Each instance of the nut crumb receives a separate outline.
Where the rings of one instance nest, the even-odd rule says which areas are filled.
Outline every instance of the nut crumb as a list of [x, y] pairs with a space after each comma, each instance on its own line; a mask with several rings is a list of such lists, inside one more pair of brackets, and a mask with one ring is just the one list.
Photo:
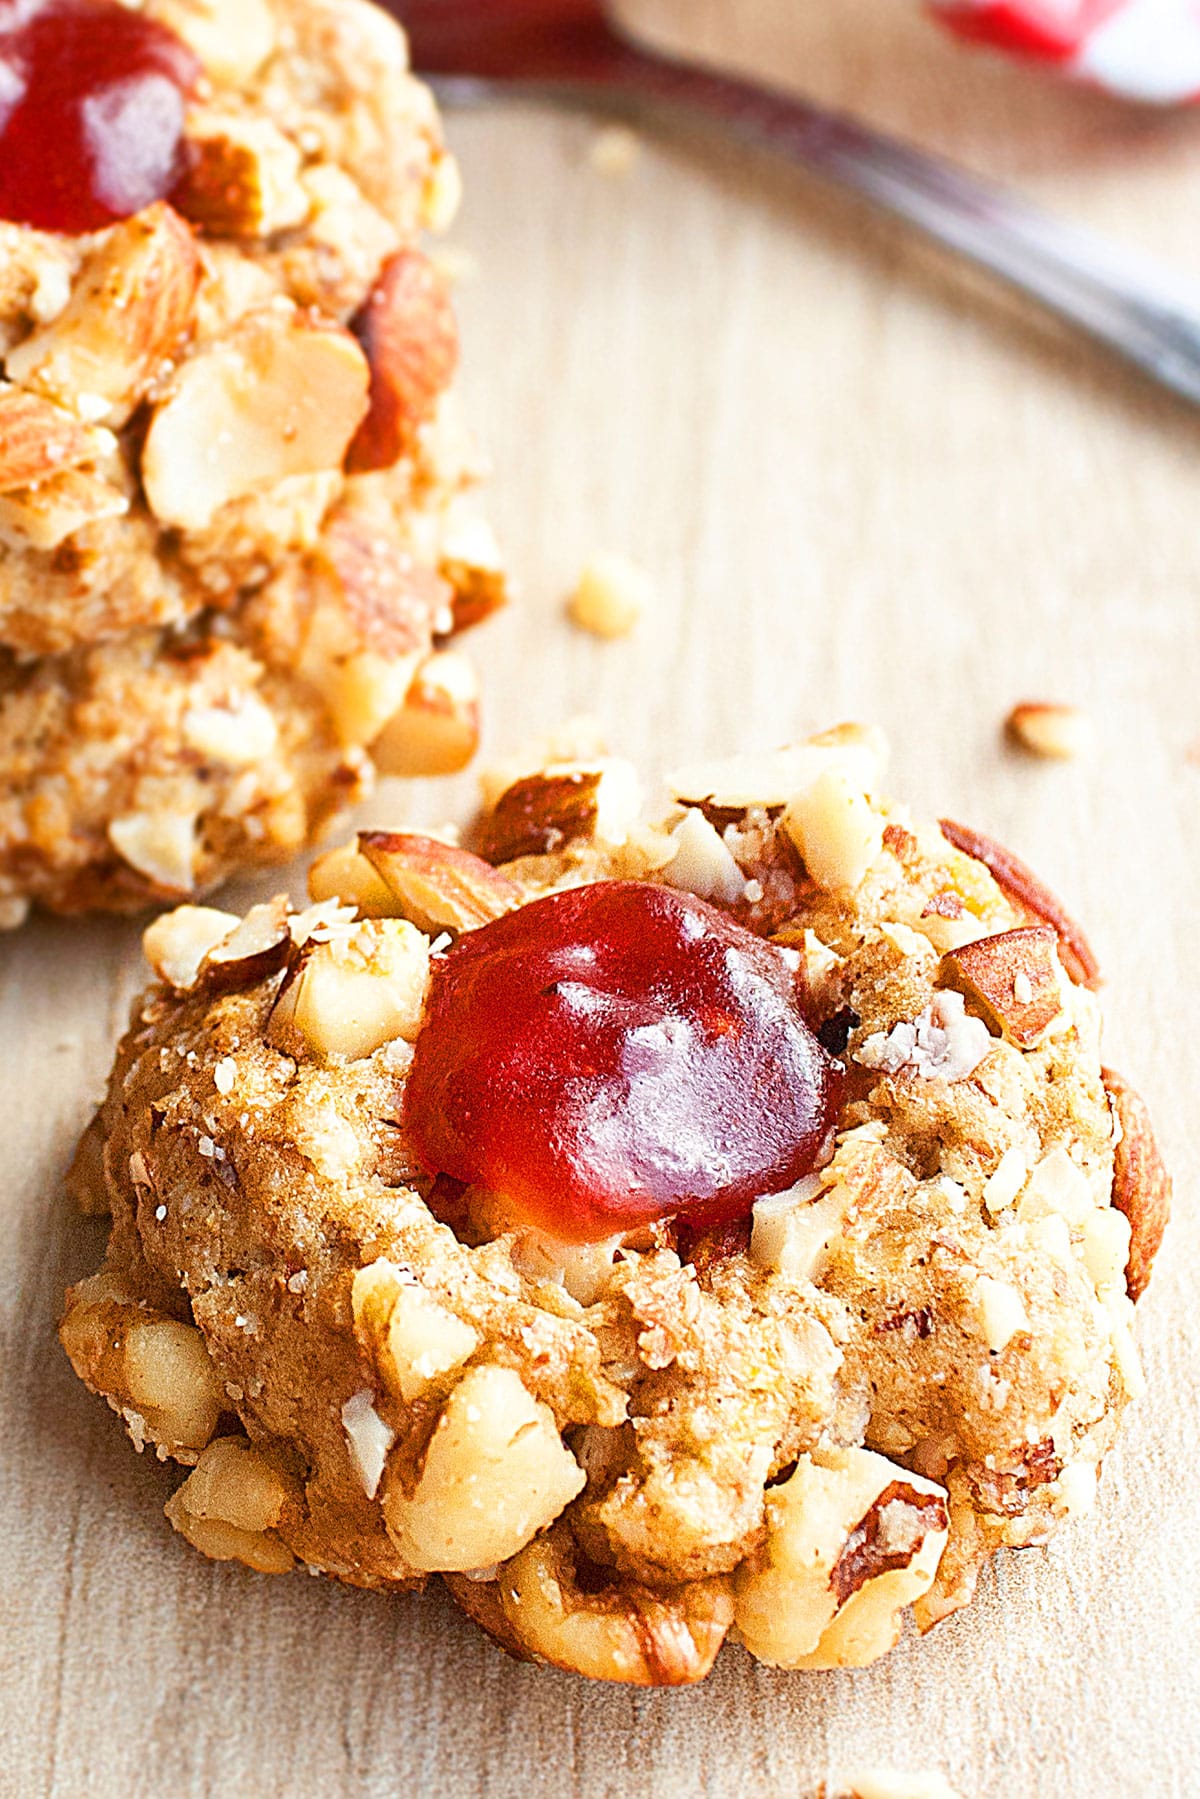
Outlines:
[[586, 565], [568, 602], [569, 615], [575, 624], [594, 635], [610, 640], [629, 635], [654, 597], [650, 578], [625, 556], [617, 553], [602, 553], [592, 558]]
[[632, 174], [641, 154], [641, 140], [637, 133], [627, 126], [615, 124], [598, 129], [592, 139], [589, 151], [589, 163], [596, 172], [610, 178], [625, 179]]
[[1091, 723], [1086, 714], [1076, 707], [1061, 703], [1023, 702], [1013, 707], [1005, 722], [1005, 731], [1010, 740], [1023, 750], [1041, 759], [1074, 760], [1090, 746], [1092, 735]]

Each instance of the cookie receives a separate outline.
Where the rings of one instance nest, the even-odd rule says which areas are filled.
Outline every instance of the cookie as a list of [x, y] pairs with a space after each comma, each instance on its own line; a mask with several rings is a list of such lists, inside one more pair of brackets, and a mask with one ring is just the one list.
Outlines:
[[[31, 900], [52, 909], [125, 908], [198, 894], [235, 870], [293, 855], [330, 813], [363, 793], [375, 774], [461, 766], [474, 744], [470, 669], [434, 660], [455, 633], [501, 603], [504, 584], [487, 528], [462, 511], [474, 461], [448, 398], [458, 354], [449, 293], [419, 239], [452, 216], [458, 186], [429, 91], [411, 76], [401, 32], [367, 0], [157, 0], [136, 14], [110, 0], [66, 0], [31, 16], [25, 39], [0, 34], [0, 59], [18, 56], [35, 99], [42, 63], [53, 64], [90, 119], [110, 116], [100, 33], [150, 33], [121, 54], [154, 56], [145, 114], [132, 119], [146, 138], [166, 103], [156, 56], [178, 77], [178, 143], [124, 211], [74, 144], [61, 93], [53, 183], [0, 179], [0, 669], [0, 914], [17, 923]], [[140, 105], [136, 59], [122, 77], [126, 108]], [[61, 216], [63, 187], [80, 201]], [[56, 19], [76, 47], [58, 45]]]
[[1092, 1504], [1101, 1463], [1142, 1380], [1131, 1324], [1166, 1217], [1170, 1191], [1143, 1104], [1100, 1060], [1095, 961], [1083, 935], [1023, 864], [962, 826], [919, 823], [879, 797], [879, 735], [846, 726], [790, 750], [680, 771], [666, 819], [644, 825], [633, 769], [611, 758], [519, 762], [489, 777], [474, 850], [416, 834], [367, 833], [314, 865], [307, 910], [276, 900], [243, 918], [188, 906], [156, 921], [145, 943], [159, 980], [137, 1004], [103, 1105], [80, 1150], [73, 1183], [86, 1204], [114, 1219], [105, 1267], [69, 1292], [61, 1337], [79, 1376], [121, 1415], [135, 1441], [192, 1469], [166, 1508], [174, 1527], [205, 1553], [276, 1572], [302, 1563], [363, 1587], [413, 1587], [439, 1572], [462, 1608], [510, 1652], [609, 1680], [675, 1685], [702, 1679], [727, 1636], [773, 1666], [861, 1666], [891, 1648], [910, 1609], [922, 1631], [964, 1604], [994, 1551], [1042, 1542]]

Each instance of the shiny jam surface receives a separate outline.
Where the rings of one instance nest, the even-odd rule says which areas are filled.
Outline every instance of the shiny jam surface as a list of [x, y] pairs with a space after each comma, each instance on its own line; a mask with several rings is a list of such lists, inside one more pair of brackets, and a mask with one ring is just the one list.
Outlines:
[[704, 1228], [745, 1215], [758, 1196], [785, 1189], [814, 1168], [838, 1109], [843, 1072], [805, 1024], [795, 977], [780, 952], [689, 894], [634, 882], [606, 882], [549, 895], [463, 936], [434, 966], [433, 988], [405, 1092], [405, 1121], [411, 1147], [427, 1169], [497, 1193], [512, 1217], [565, 1240], [594, 1241], [671, 1214]]
[[169, 30], [111, 0], [0, 0], [0, 217], [46, 230], [76, 234], [98, 229], [169, 195], [182, 171], [184, 114], [187, 96], [200, 69], [192, 52]]

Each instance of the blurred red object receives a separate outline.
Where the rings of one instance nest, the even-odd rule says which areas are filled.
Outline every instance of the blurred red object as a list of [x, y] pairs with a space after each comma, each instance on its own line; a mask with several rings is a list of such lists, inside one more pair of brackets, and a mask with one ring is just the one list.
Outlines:
[[1131, 99], [1158, 104], [1171, 104], [1200, 99], [1200, 0], [928, 0], [933, 12], [958, 35], [1055, 64], [1063, 72]]

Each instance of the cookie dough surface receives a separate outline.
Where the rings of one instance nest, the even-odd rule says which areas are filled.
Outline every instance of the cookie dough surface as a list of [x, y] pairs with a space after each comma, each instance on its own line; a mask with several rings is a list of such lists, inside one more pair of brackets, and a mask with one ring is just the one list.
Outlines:
[[[186, 117], [186, 175], [171, 196], [100, 232], [73, 239], [0, 223], [0, 914], [15, 923], [31, 901], [62, 911], [188, 897], [239, 868], [286, 857], [371, 779], [374, 765], [406, 773], [414, 753], [374, 746], [411, 699], [434, 648], [499, 601], [503, 585], [487, 533], [461, 513], [474, 462], [447, 397], [458, 349], [449, 297], [419, 238], [450, 219], [458, 187], [429, 92], [410, 74], [402, 33], [367, 0], [151, 0], [145, 10], [191, 45], [203, 71]], [[231, 716], [194, 728], [187, 715], [214, 709]]]
[[[1097, 1001], [1063, 970], [1055, 929], [944, 835], [878, 798], [878, 739], [846, 728], [778, 756], [680, 773], [663, 823], [638, 824], [633, 771], [606, 759], [509, 768], [492, 779], [477, 841], [493, 861], [426, 838], [369, 834], [315, 866], [315, 906], [296, 914], [281, 901], [238, 920], [190, 907], [151, 926], [146, 947], [162, 979], [138, 1005], [103, 1106], [76, 1163], [77, 1190], [114, 1219], [106, 1267], [69, 1294], [62, 1337], [79, 1375], [121, 1413], [134, 1439], [192, 1468], [167, 1511], [199, 1549], [275, 1571], [302, 1562], [359, 1585], [408, 1586], [441, 1572], [462, 1607], [507, 1648], [605, 1679], [677, 1684], [701, 1678], [728, 1634], [765, 1661], [790, 1668], [859, 1665], [888, 1650], [910, 1606], [922, 1629], [968, 1601], [980, 1566], [998, 1547], [1039, 1543], [1087, 1507], [1125, 1405], [1141, 1388], [1131, 1317], [1165, 1218], [1168, 1188], [1141, 1103], [1100, 1065]], [[557, 888], [603, 877], [684, 886], [774, 942], [805, 971], [809, 1020], [850, 1071], [846, 1099], [825, 1164], [786, 1195], [764, 1196], [744, 1224], [698, 1233], [675, 1218], [606, 1244], [568, 1245], [505, 1219], [504, 1201], [421, 1171], [406, 1142], [401, 1105], [434, 959], [452, 934]]]

